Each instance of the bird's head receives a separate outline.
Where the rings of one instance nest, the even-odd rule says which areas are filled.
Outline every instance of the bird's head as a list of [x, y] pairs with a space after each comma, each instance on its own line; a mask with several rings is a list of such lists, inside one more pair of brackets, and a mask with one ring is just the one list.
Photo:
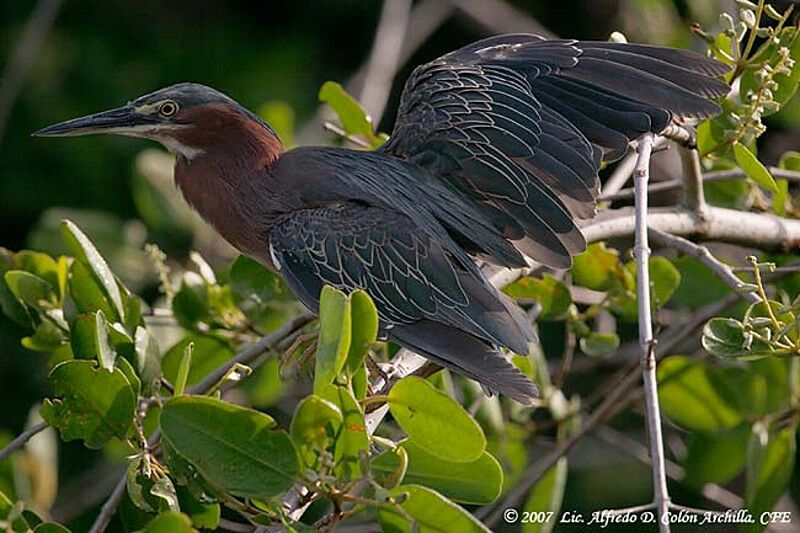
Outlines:
[[151, 139], [159, 142], [176, 154], [189, 160], [223, 143], [258, 144], [259, 140], [273, 144], [278, 142], [274, 132], [264, 121], [219, 91], [203, 85], [192, 83], [179, 83], [142, 96], [121, 107], [66, 121], [36, 131], [32, 135], [41, 137], [74, 136], [108, 133]]

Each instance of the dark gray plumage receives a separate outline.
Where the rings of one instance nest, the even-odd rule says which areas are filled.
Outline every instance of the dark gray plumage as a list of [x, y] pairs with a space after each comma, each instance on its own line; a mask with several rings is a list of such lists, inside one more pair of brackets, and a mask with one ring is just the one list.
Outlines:
[[284, 153], [273, 131], [261, 120], [219, 92], [197, 84], [179, 84], [142, 97], [121, 108], [45, 128], [39, 135], [72, 135], [107, 132], [153, 138], [176, 152], [176, 181], [188, 201], [236, 248], [279, 270], [302, 302], [316, 312], [321, 288], [327, 283], [344, 290], [365, 289], [377, 303], [381, 334], [522, 403], [530, 403], [537, 393], [533, 384], [503, 356], [502, 347], [525, 355], [535, 334], [524, 314], [486, 281], [472, 260], [477, 256], [508, 267], [525, 266], [525, 255], [546, 265], [565, 269], [586, 244], [575, 220], [594, 216], [600, 162], [622, 156], [631, 139], [647, 131], [659, 133], [674, 119], [706, 118], [719, 111], [710, 98], [726, 94], [729, 86], [713, 78], [726, 72], [725, 65], [691, 52], [641, 45], [553, 40], [522, 34], [496, 36], [470, 45], [416, 69], [406, 84], [391, 140], [374, 153], [334, 148], [297, 148]]

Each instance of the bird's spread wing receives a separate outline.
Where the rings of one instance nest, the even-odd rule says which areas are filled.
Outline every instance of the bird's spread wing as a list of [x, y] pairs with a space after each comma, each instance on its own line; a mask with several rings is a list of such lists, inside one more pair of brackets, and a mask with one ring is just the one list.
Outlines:
[[442, 245], [419, 229], [412, 220], [394, 211], [377, 207], [345, 202], [312, 209], [296, 211], [274, 227], [270, 234], [270, 250], [274, 262], [298, 297], [312, 310], [318, 310], [320, 292], [325, 283], [349, 292], [358, 288], [366, 290], [374, 300], [380, 316], [382, 331], [389, 337], [487, 385], [491, 389], [527, 402], [534, 394], [532, 384], [497, 351], [496, 345], [503, 345], [526, 355], [533, 330], [520, 311], [507, 303], [502, 296], [483, 279], [462, 267]]
[[[708, 98], [726, 94], [730, 87], [715, 78], [728, 70], [725, 65], [692, 52], [642, 45], [543, 39], [532, 35], [515, 34], [492, 37], [470, 45], [416, 69], [406, 84], [394, 132], [382, 151], [418, 164], [476, 203], [484, 215], [523, 252], [542, 263], [556, 267], [569, 267], [572, 255], [585, 249], [585, 242], [574, 220], [593, 216], [599, 185], [597, 173], [601, 160], [619, 157], [627, 148], [629, 140], [645, 132], [661, 132], [673, 118], [705, 118], [720, 111]], [[497, 263], [508, 264], [504, 259], [493, 256]]]

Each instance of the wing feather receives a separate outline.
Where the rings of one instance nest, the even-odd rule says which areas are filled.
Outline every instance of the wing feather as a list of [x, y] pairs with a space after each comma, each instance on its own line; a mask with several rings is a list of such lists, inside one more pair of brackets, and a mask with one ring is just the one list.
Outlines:
[[[593, 217], [599, 186], [598, 170], [601, 160], [618, 158], [626, 151], [630, 140], [647, 131], [661, 132], [673, 118], [704, 118], [719, 112], [719, 107], [708, 99], [725, 95], [730, 87], [713, 77], [726, 73], [727, 66], [693, 52], [643, 45], [544, 39], [536, 35], [514, 34], [491, 37], [459, 49], [415, 70], [405, 87], [394, 132], [382, 151], [417, 164], [474, 204], [520, 251], [543, 263], [558, 267], [570, 266], [571, 256], [586, 247], [573, 219]], [[462, 233], [462, 238], [500, 264], [509, 264], [493, 254], [483, 239]]]

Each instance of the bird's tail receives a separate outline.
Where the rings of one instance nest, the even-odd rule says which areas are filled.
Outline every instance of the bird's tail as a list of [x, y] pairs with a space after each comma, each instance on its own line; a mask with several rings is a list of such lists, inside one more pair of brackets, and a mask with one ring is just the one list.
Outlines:
[[457, 328], [430, 320], [423, 320], [407, 326], [395, 325], [390, 332], [390, 338], [405, 347], [449, 369], [475, 380], [491, 393], [503, 394], [523, 404], [530, 405], [538, 396], [538, 390], [528, 377], [508, 361], [502, 353], [492, 344]]

